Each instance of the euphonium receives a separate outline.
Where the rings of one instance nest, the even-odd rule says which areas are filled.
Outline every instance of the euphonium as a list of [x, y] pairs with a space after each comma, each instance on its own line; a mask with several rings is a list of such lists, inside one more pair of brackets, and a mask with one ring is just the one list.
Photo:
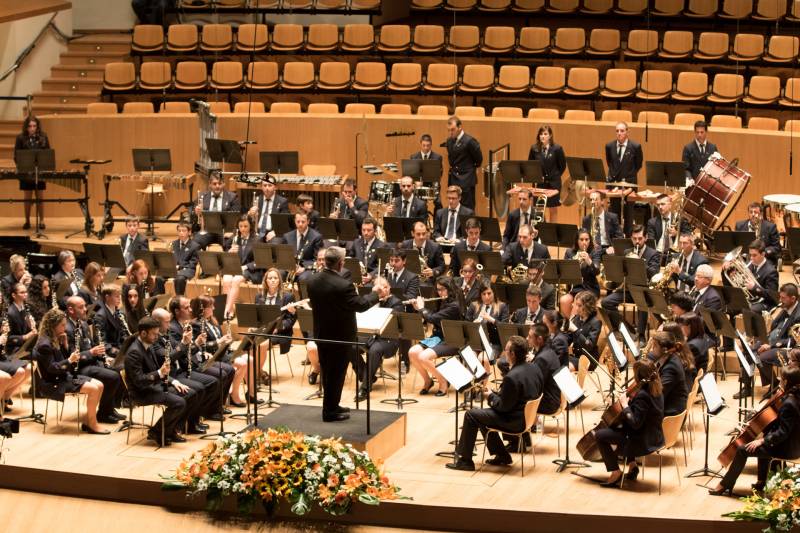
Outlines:
[[748, 267], [740, 257], [742, 247], [740, 246], [728, 253], [722, 261], [731, 264], [727, 270], [723, 269], [722, 274], [729, 281], [732, 286], [737, 287], [743, 290], [749, 302], [753, 304], [762, 299], [751, 293], [747, 286], [751, 282], [759, 286], [758, 281]]

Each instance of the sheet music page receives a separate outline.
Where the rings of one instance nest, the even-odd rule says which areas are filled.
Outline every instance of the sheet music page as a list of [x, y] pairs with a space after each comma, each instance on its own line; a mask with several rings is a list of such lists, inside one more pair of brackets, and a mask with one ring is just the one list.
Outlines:
[[486, 373], [485, 368], [484, 368], [473, 349], [469, 346], [465, 346], [460, 352], [464, 360], [469, 368], [476, 378], [482, 378]]
[[357, 323], [357, 328], [360, 333], [380, 334], [387, 323], [392, 312], [392, 308], [383, 308], [376, 304], [366, 311], [361, 313], [356, 313]]
[[612, 349], [612, 353], [613, 353], [617, 363], [618, 368], [624, 369], [628, 362], [623, 351], [619, 342], [613, 334], [609, 334], [608, 337], [608, 342]]
[[481, 324], [478, 329], [479, 334], [482, 346], [484, 351], [487, 356], [489, 361], [491, 362], [495, 360], [497, 355], [495, 352], [495, 348], [490, 344], [488, 337], [483, 324]]
[[568, 367], [563, 367], [553, 374], [553, 378], [560, 390], [566, 397], [569, 404], [573, 404], [584, 396], [584, 392], [579, 385], [573, 374], [569, 371]]
[[474, 375], [455, 357], [451, 357], [435, 367], [448, 382], [453, 385], [456, 390], [461, 390], [472, 382]]
[[748, 361], [757, 365], [758, 359], [751, 349], [749, 344], [744, 336], [741, 332], [737, 330], [737, 336], [741, 342], [742, 346], [744, 346], [748, 356], [749, 356]]
[[624, 323], [620, 323], [619, 330], [622, 334], [625, 343], [629, 350], [633, 354], [634, 359], [638, 359], [640, 355], [639, 350], [638, 344], [634, 341], [626, 327]]
[[753, 373], [753, 369], [750, 364], [750, 363], [741, 350], [740, 345], [734, 342], [735, 351], [739, 360], [740, 364], [745, 371], [748, 377], [752, 377]]
[[709, 373], [704, 375], [699, 381], [699, 385], [705, 399], [709, 413], [714, 414], [724, 407], [724, 401], [721, 396], [713, 373]]

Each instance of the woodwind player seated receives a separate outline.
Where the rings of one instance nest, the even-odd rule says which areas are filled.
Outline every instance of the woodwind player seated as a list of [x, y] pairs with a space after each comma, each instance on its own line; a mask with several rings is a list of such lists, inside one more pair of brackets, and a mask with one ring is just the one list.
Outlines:
[[259, 283], [263, 278], [263, 270], [257, 268], [254, 259], [253, 247], [257, 240], [257, 236], [253, 230], [253, 220], [247, 215], [242, 215], [238, 221], [237, 233], [231, 239], [226, 239], [223, 248], [226, 252], [234, 253], [238, 255], [240, 261], [242, 273], [241, 275], [224, 275], [222, 279], [223, 293], [227, 295], [224, 313], [225, 318], [233, 317], [240, 290], [240, 284], [246, 280], [252, 283]]

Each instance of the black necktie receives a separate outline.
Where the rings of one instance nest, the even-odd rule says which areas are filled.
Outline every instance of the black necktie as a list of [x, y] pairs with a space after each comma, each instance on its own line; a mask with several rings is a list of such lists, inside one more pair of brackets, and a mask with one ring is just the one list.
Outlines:
[[403, 200], [402, 207], [402, 211], [401, 216], [403, 217], [407, 217], [408, 204], [408, 200]]
[[445, 237], [446, 239], [451, 240], [454, 238], [455, 230], [455, 222], [454, 218], [456, 212], [454, 208], [449, 210], [448, 220], [446, 228]]
[[298, 242], [298, 246], [297, 251], [300, 252], [304, 247], [306, 236], [304, 235], [302, 235], [299, 240]]
[[705, 143], [704, 143], [700, 145], [700, 153], [701, 155], [705, 155]]
[[529, 223], [529, 212], [525, 212], [524, 215], [524, 225], [528, 225]]
[[617, 152], [618, 160], [621, 160], [624, 146], [623, 144], [618, 144], [618, 150]]

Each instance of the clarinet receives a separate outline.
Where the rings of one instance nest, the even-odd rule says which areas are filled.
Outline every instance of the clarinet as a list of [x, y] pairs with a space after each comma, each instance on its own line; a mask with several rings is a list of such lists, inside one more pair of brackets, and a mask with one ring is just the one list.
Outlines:
[[[165, 354], [165, 361], [170, 367], [171, 363], [171, 344], [168, 339], [162, 338], [164, 342]], [[161, 382], [162, 386], [163, 392], [167, 392], [169, 385], [169, 373], [163, 377]]]
[[58, 307], [57, 287], [53, 285], [55, 285], [56, 284], [51, 284], [50, 288], [51, 292], [51, 308], [56, 310], [59, 306]]
[[[82, 333], [80, 323], [78, 323], [75, 328], [74, 337], [74, 350], [79, 353], [82, 340]], [[72, 371], [73, 377], [77, 377], [79, 368], [79, 361], [73, 363]]]
[[126, 319], [124, 313], [119, 309], [115, 309], [115, 313], [118, 319], [122, 324], [125, 330], [126, 337], [131, 335], [131, 331], [129, 327]]
[[194, 338], [191, 325], [192, 324], [188, 323], [184, 327], [184, 332], [188, 331], [192, 333], [192, 339], [188, 348], [187, 357], [187, 377], [191, 377], [192, 367], [192, 351], [194, 344]]
[[[105, 346], [105, 338], [104, 333], [99, 323], [96, 320], [94, 323], [94, 331], [97, 341], [97, 346]], [[106, 368], [110, 368], [104, 356], [103, 358], [103, 364]]]

